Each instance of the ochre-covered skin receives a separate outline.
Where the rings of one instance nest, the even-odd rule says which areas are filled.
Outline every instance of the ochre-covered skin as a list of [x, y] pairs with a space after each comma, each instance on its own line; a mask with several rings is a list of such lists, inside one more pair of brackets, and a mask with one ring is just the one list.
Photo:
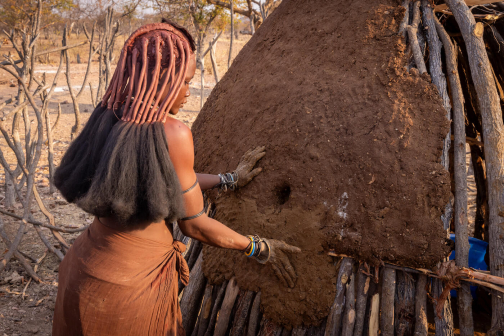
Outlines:
[[234, 169], [243, 151], [261, 145], [266, 146], [266, 155], [258, 164], [264, 171], [247, 186], [234, 193], [222, 193], [216, 197], [216, 218], [240, 233], [280, 239], [303, 250], [290, 258], [299, 277], [294, 288], [288, 291], [277, 279], [271, 269], [244, 258], [236, 252], [204, 247], [204, 272], [212, 283], [235, 276], [241, 289], [262, 290], [262, 306], [267, 317], [285, 325], [312, 324], [327, 316], [334, 297], [336, 272], [333, 260], [325, 254], [328, 249], [376, 264], [381, 260], [408, 266], [431, 267], [448, 254], [443, 227], [440, 217], [449, 199], [449, 175], [439, 163], [444, 139], [448, 132], [448, 122], [437, 91], [429, 78], [410, 75], [406, 71], [405, 43], [397, 32], [405, 10], [393, 0], [343, 2], [332, 0], [284, 0], [241, 51], [230, 69], [213, 91], [193, 126], [196, 156], [195, 170], [204, 173], [225, 172]]

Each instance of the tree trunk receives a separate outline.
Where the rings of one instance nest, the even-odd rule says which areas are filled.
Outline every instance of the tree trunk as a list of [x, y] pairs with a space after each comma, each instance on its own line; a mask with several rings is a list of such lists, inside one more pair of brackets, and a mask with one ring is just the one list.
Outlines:
[[[444, 46], [446, 57], [446, 62], [448, 77], [450, 84], [453, 109], [454, 153], [454, 168], [455, 190], [454, 219], [456, 239], [456, 262], [459, 267], [469, 267], [468, 260], [469, 251], [467, 209], [467, 188], [466, 145], [465, 120], [463, 100], [464, 99], [460, 80], [457, 69], [457, 54], [456, 49], [444, 28], [435, 17], [436, 28]], [[469, 288], [469, 283], [463, 281], [458, 297], [458, 307], [460, 331], [461, 336], [470, 336], [474, 335], [473, 319], [472, 314], [472, 297]]]
[[413, 330], [415, 317], [415, 284], [412, 275], [407, 273], [404, 271], [398, 271], [397, 276], [395, 311], [395, 331], [397, 336], [409, 336], [413, 334]]
[[213, 43], [213, 45], [210, 41], [209, 45], [210, 49], [210, 57], [215, 80], [216, 85], [219, 81], [218, 71], [215, 54], [215, 50], [217, 42]]
[[9, 209], [14, 207], [15, 201], [15, 183], [10, 177], [11, 175], [6, 171], [8, 168], [4, 167], [5, 173], [4, 171], [5, 181], [5, 198], [4, 203], [5, 207]]
[[383, 270], [383, 278], [381, 296], [381, 316], [380, 323], [381, 335], [388, 336], [394, 336], [394, 303], [396, 284], [396, 275], [394, 269], [385, 267]]
[[428, 331], [427, 316], [427, 292], [426, 288], [428, 279], [426, 275], [420, 274], [418, 278], [416, 286], [415, 305], [415, 329], [414, 336], [423, 336], [427, 335]]
[[[446, 1], [459, 26], [466, 45], [472, 78], [476, 89], [482, 116], [483, 135], [487, 174], [489, 209], [489, 232], [490, 270], [492, 275], [504, 277], [504, 268], [500, 266], [504, 264], [504, 241], [500, 238], [504, 236], [504, 228], [502, 224], [504, 211], [504, 139], [502, 135], [504, 131], [501, 108], [499, 99], [482, 36], [484, 31], [482, 22], [477, 23], [464, 1], [458, 0], [448, 0]], [[490, 336], [504, 332], [504, 298], [494, 290], [492, 297], [492, 328], [489, 332]]]
[[336, 295], [328, 317], [325, 334], [325, 336], [334, 336], [339, 335], [341, 327], [342, 315], [345, 305], [345, 297], [346, 285], [351, 276], [353, 265], [353, 258], [344, 257], [341, 262], [338, 275], [336, 289]]

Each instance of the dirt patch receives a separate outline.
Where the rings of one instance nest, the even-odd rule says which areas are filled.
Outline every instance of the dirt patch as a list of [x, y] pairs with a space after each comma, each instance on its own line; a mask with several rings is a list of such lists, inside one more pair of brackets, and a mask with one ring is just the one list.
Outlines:
[[405, 69], [404, 44], [397, 32], [404, 10], [393, 0], [344, 2], [327, 0], [285, 0], [244, 47], [223, 79], [218, 83], [193, 126], [196, 154], [196, 171], [210, 173], [231, 171], [236, 166], [242, 153], [256, 145], [266, 145], [267, 154], [259, 164], [264, 170], [249, 186], [235, 193], [222, 194], [216, 197], [216, 218], [239, 232], [284, 240], [303, 249], [303, 254], [291, 258], [299, 276], [295, 289], [289, 290], [282, 286], [268, 267], [262, 267], [236, 253], [205, 247], [204, 272], [213, 283], [235, 275], [241, 288], [263, 291], [262, 305], [267, 316], [284, 325], [312, 324], [327, 314], [334, 297], [335, 267], [322, 251], [330, 248], [376, 264], [381, 260], [412, 266], [431, 267], [448, 253], [440, 216], [449, 197], [449, 176], [439, 164], [443, 139], [448, 132], [448, 123], [437, 91], [428, 78], [408, 74]]

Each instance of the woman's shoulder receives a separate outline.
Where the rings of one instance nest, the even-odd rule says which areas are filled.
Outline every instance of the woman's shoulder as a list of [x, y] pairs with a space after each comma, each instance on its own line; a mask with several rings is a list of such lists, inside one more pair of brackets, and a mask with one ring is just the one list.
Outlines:
[[182, 122], [174, 118], [168, 117], [165, 123], [164, 127], [168, 144], [191, 146], [191, 148], [193, 143], [192, 134], [190, 128]]

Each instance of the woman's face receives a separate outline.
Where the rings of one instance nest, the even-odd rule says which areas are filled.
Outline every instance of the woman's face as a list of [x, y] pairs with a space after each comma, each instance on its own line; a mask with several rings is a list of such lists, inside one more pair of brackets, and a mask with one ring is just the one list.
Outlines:
[[196, 70], [196, 65], [195, 56], [194, 54], [190, 57], [188, 70], [185, 78], [179, 93], [174, 102], [170, 110], [171, 114], [175, 115], [178, 113], [179, 109], [183, 107], [186, 102], [187, 104], [187, 99], [190, 95], [190, 82], [193, 78]]

